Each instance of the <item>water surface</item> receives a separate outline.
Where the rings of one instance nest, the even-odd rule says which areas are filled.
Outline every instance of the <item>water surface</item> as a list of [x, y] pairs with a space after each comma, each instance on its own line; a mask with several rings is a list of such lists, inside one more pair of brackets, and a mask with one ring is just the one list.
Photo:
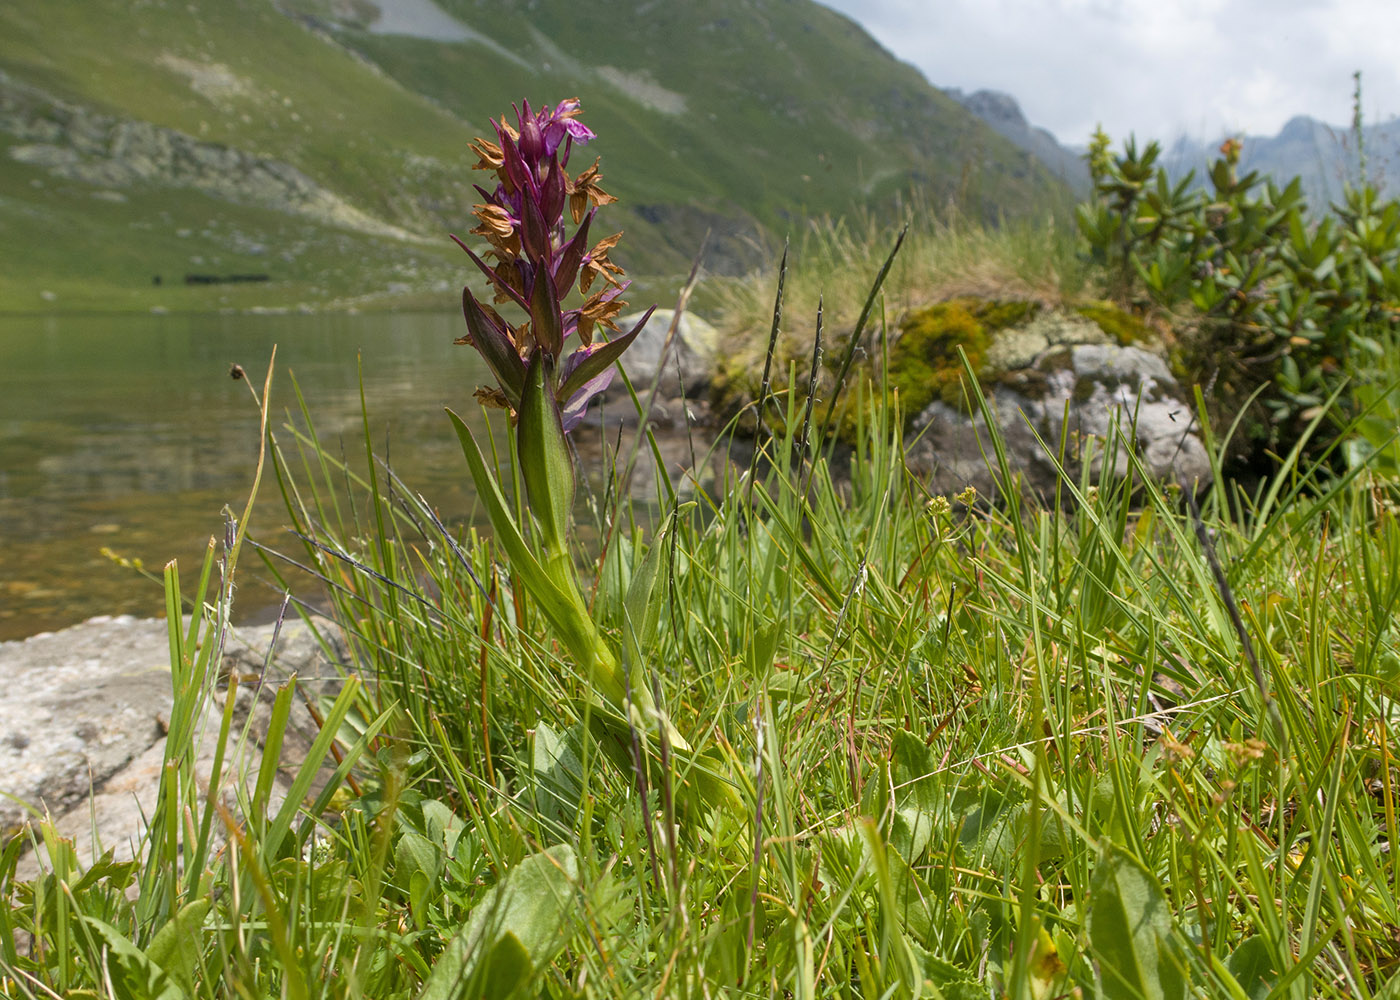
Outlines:
[[[0, 317], [0, 640], [75, 623], [96, 614], [158, 615], [164, 606], [160, 588], [101, 554], [104, 548], [143, 563], [158, 575], [166, 560], [177, 558], [186, 577], [194, 577], [210, 534], [221, 534], [224, 506], [241, 511], [251, 487], [258, 445], [257, 413], [246, 383], [230, 379], [230, 365], [241, 364], [260, 390], [272, 348], [277, 344], [277, 369], [272, 393], [275, 428], [297, 407], [289, 376], [294, 373], [324, 440], [343, 440], [348, 456], [363, 454], [358, 370], [362, 370], [376, 451], [388, 453], [396, 469], [449, 517], [461, 517], [472, 507], [465, 466], [442, 407], [473, 415], [472, 391], [483, 378], [473, 351], [452, 344], [462, 325], [458, 315], [190, 316]], [[277, 482], [267, 474], [252, 526], [264, 540], [285, 540]], [[239, 603], [245, 614], [266, 608], [278, 597], [255, 560], [245, 557]]]

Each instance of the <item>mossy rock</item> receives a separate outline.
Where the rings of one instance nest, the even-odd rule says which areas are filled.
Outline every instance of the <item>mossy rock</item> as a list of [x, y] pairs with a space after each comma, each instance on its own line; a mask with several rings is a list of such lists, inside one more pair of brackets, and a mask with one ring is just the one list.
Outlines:
[[974, 372], [982, 373], [994, 335], [1000, 330], [1015, 326], [1033, 317], [1040, 308], [1037, 302], [984, 300], [973, 298], [957, 298], [912, 312], [900, 322], [898, 337], [890, 348], [889, 377], [892, 387], [898, 390], [907, 419], [911, 419], [936, 399], [959, 410], [966, 410], [967, 402], [961, 382], [965, 372], [959, 353], [960, 347]]
[[1073, 311], [1092, 322], [1118, 345], [1123, 346], [1150, 344], [1160, 339], [1155, 330], [1142, 319], [1106, 301], [1101, 300], [1078, 304]]

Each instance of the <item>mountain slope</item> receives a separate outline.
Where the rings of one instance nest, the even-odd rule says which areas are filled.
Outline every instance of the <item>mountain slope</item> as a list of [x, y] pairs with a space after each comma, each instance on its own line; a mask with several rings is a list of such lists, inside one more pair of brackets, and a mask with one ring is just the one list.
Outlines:
[[[955, 198], [964, 210], [989, 219], [1065, 202], [1066, 190], [1032, 155], [1013, 146], [881, 48], [853, 22], [808, 0], [700, 0], [683, 4], [599, 0], [586, 8], [567, 0], [533, 0], [527, 5], [471, 0], [279, 0], [14, 0], [0, 11], [0, 245], [0, 310], [36, 307], [34, 283], [53, 273], [52, 287], [94, 273], [87, 297], [114, 295], [130, 306], [242, 305], [255, 294], [316, 305], [397, 284], [441, 284], [460, 262], [447, 247], [444, 232], [465, 229], [474, 195], [467, 142], [523, 95], [541, 103], [579, 95], [599, 139], [606, 188], [622, 198], [613, 223], [628, 230], [626, 263], [645, 274], [681, 271], [706, 229], [715, 231], [711, 267], [733, 270], [755, 262], [759, 234], [784, 232], [808, 217], [885, 204], [913, 184], [936, 203]], [[263, 290], [150, 289], [152, 275], [202, 269], [269, 271]], [[70, 239], [60, 206], [96, 205], [81, 245]], [[23, 240], [46, 230], [53, 234], [43, 254], [24, 260]], [[243, 239], [223, 243], [215, 221], [232, 213]], [[293, 223], [302, 233], [292, 262], [282, 242]], [[122, 253], [137, 231], [142, 254]], [[379, 275], [364, 260], [395, 262]], [[143, 199], [164, 204], [153, 220]]]
[[1052, 133], [1029, 123], [1018, 103], [1011, 95], [998, 91], [980, 90], [967, 94], [956, 88], [949, 88], [944, 92], [1018, 147], [1031, 153], [1081, 197], [1089, 195], [1090, 181], [1088, 168], [1081, 152], [1062, 146]]

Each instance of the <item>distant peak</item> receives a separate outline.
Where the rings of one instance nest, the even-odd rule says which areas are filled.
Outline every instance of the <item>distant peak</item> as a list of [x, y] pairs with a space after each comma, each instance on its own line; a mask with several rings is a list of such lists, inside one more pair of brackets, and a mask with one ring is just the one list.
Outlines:
[[1029, 128], [1029, 123], [1015, 98], [1004, 92], [986, 89], [967, 94], [957, 89], [949, 89], [947, 93], [975, 115], [989, 122], [997, 122]]
[[1297, 115], [1288, 120], [1278, 135], [1278, 139], [1310, 139], [1314, 133], [1321, 125], [1318, 121], [1306, 115]]

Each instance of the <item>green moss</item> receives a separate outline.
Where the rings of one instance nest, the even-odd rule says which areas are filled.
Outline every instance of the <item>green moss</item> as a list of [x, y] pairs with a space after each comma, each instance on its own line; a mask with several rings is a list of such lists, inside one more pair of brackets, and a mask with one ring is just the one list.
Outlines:
[[1022, 324], [1035, 316], [1040, 310], [1040, 304], [1034, 301], [1019, 300], [1015, 301], [978, 301], [971, 310], [973, 314], [987, 332], [992, 333]]
[[1105, 301], [1096, 301], [1075, 306], [1075, 312], [1094, 323], [1108, 336], [1121, 346], [1144, 343], [1155, 339], [1155, 333], [1142, 319]]
[[889, 376], [892, 387], [898, 390], [908, 416], [916, 415], [936, 399], [956, 408], [965, 408], [965, 401], [961, 381], [964, 371], [957, 349], [962, 348], [974, 372], [980, 370], [990, 341], [986, 326], [977, 314], [987, 303], [972, 299], [955, 299], [909, 314], [900, 325], [900, 335], [890, 349]]

